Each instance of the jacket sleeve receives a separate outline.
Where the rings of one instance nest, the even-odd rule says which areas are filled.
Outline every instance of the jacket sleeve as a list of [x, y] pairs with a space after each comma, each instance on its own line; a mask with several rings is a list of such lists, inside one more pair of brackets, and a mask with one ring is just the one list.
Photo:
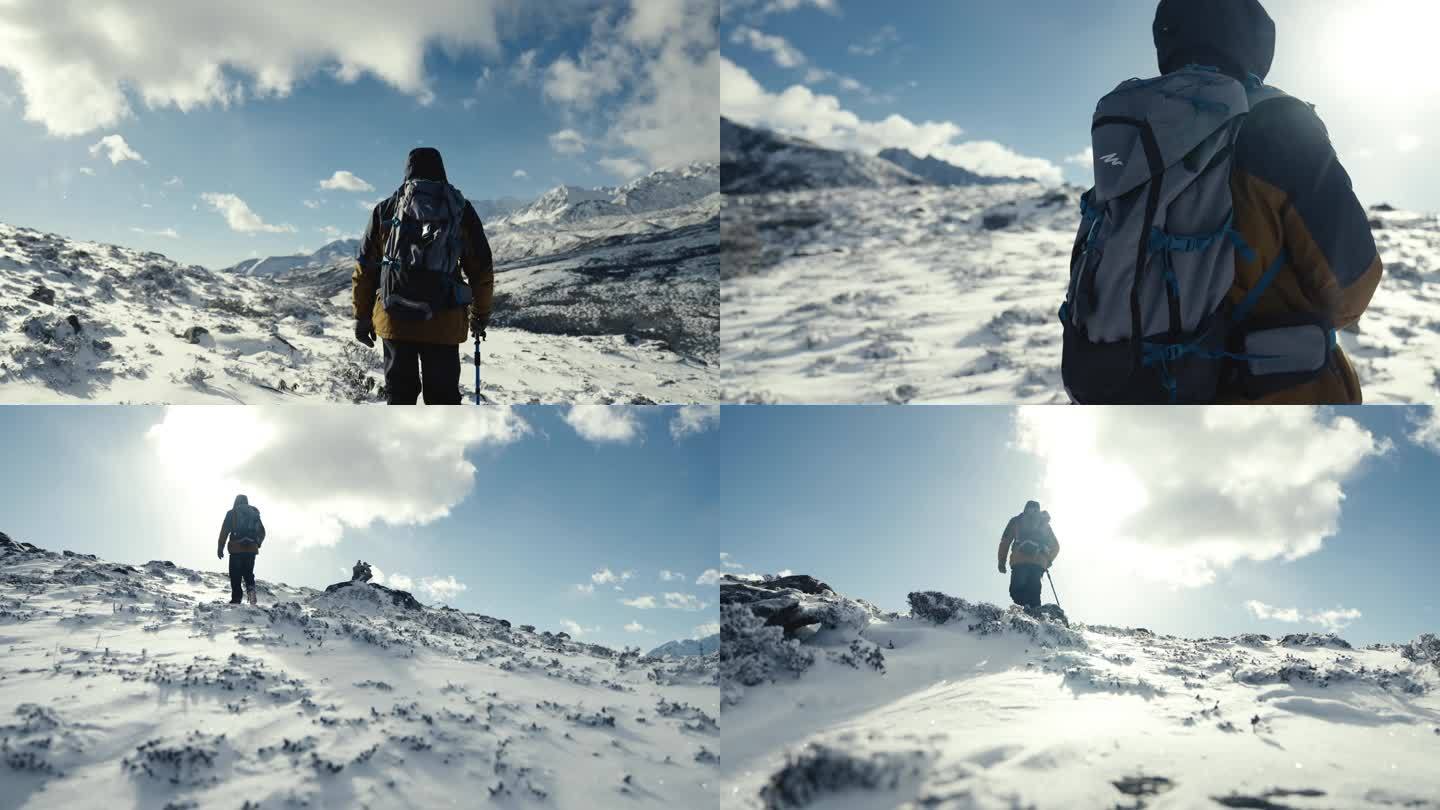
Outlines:
[[1263, 209], [1267, 218], [1266, 230], [1277, 234], [1288, 256], [1300, 292], [1307, 300], [1309, 310], [1325, 314], [1337, 329], [1355, 324], [1368, 306], [1383, 272], [1366, 210], [1353, 191], [1351, 179], [1340, 162], [1322, 121], [1309, 105], [1288, 96], [1261, 104], [1247, 119], [1237, 146], [1236, 165], [1246, 178], [1256, 208]]
[[375, 298], [379, 284], [380, 267], [384, 249], [385, 229], [381, 223], [383, 201], [373, 208], [368, 224], [357, 254], [357, 264], [352, 276], [353, 317], [358, 321], [370, 320], [373, 316]]
[[474, 208], [467, 202], [462, 223], [462, 230], [465, 240], [461, 262], [462, 270], [472, 290], [472, 314], [488, 318], [493, 310], [494, 282], [494, 267], [493, 256], [482, 222]]
[[1007, 560], [1011, 544], [1015, 538], [1016, 534], [1016, 522], [1013, 517], [1007, 524], [1003, 531], [998, 550], [998, 562], [1003, 565]]
[[1051, 565], [1058, 556], [1060, 549], [1060, 545], [1056, 536], [1052, 528], [1047, 528], [1049, 543], [1049, 550], [1047, 568]]
[[217, 551], [223, 549], [231, 531], [231, 527], [232, 511], [227, 511], [221, 527], [218, 542], [218, 546]]
[[266, 536], [266, 530], [262, 519], [257, 516], [258, 528], [258, 534], [256, 539], [259, 541], [263, 541]]

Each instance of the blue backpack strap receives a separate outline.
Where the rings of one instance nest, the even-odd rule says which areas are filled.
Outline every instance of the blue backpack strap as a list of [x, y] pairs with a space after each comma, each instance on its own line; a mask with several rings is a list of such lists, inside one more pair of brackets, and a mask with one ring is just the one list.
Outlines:
[[1255, 285], [1246, 295], [1233, 311], [1231, 319], [1233, 323], [1241, 323], [1247, 318], [1266, 290], [1273, 282], [1289, 259], [1288, 252], [1283, 248], [1277, 257], [1265, 271]]

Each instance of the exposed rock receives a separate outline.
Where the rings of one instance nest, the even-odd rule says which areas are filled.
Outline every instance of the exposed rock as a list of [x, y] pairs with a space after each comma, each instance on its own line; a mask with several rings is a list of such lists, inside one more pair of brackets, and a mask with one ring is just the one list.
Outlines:
[[47, 287], [41, 282], [28, 294], [28, 298], [44, 304], [50, 305], [54, 304], [56, 295], [54, 290]]
[[423, 610], [423, 606], [408, 592], [389, 588], [385, 586], [372, 583], [357, 582], [352, 580], [332, 584], [325, 589], [326, 593], [334, 593], [342, 589], [357, 586], [373, 589], [382, 593], [397, 607], [412, 610]]

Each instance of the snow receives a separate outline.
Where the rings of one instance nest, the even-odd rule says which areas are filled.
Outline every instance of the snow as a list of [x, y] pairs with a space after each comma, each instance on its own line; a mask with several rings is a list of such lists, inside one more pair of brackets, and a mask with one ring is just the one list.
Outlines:
[[716, 633], [703, 638], [676, 640], [665, 643], [651, 650], [648, 655], [654, 657], [662, 657], [669, 656], [682, 657], [712, 654], [719, 649], [720, 641], [720, 634]]
[[[721, 300], [723, 396], [726, 402], [833, 403], [1062, 403], [1067, 401], [1060, 379], [1061, 333], [1057, 312], [1064, 297], [1081, 188], [1010, 184], [984, 187], [905, 187], [832, 189], [727, 197], [722, 215], [724, 281]], [[1440, 299], [1440, 217], [1397, 211], [1374, 213], [1379, 226], [1374, 232], [1387, 272], [1357, 332], [1341, 332], [1340, 342], [1359, 374], [1367, 404], [1431, 401], [1440, 385], [1440, 321], [1433, 312]]]
[[[361, 347], [353, 338], [349, 280], [353, 265], [342, 240], [315, 253], [304, 264], [273, 274], [222, 272], [177, 264], [163, 255], [65, 238], [0, 223], [0, 400], [13, 403], [75, 402], [256, 403], [308, 401], [373, 402], [379, 398], [381, 352]], [[483, 394], [491, 403], [587, 402], [657, 404], [711, 403], [719, 399], [719, 183], [712, 164], [709, 176], [699, 167], [649, 178], [678, 200], [689, 200], [709, 179], [712, 192], [677, 208], [494, 231], [497, 260], [496, 311], [483, 352]], [[473, 392], [473, 369], [464, 368], [461, 377], [467, 403]], [[467, 344], [460, 350], [468, 367], [474, 350]]]
[[486, 800], [508, 807], [564, 808], [714, 806], [718, 743], [716, 657], [657, 660], [576, 642], [561, 634], [515, 629], [508, 621], [444, 608], [400, 609], [376, 586], [361, 584], [326, 593], [264, 580], [262, 553], [259, 606], [229, 606], [226, 577], [158, 561], [134, 567], [17, 544], [0, 534], [0, 630], [7, 651], [0, 666], [0, 808], [61, 808], [103, 806], [276, 808], [301, 806], [385, 808], [471, 806]]
[[1259, 807], [1440, 807], [1434, 764], [1440, 749], [1440, 668], [1433, 655], [1440, 643], [1428, 635], [1411, 644], [1352, 649], [1341, 640], [1292, 637], [1181, 638], [1139, 629], [1083, 625], [1071, 605], [1072, 630], [1010, 610], [933, 593], [911, 594], [912, 612], [896, 615], [832, 592], [777, 591], [810, 615], [851, 617], [783, 637], [779, 627], [766, 627], [726, 593], [737, 585], [722, 581], [723, 808], [768, 808]]

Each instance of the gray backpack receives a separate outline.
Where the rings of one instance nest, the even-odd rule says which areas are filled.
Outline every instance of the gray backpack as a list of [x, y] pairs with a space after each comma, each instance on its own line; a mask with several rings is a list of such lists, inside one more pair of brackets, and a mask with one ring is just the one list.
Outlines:
[[1047, 529], [1049, 523], [1038, 514], [1022, 513], [1012, 547], [1020, 552], [1037, 556], [1041, 556], [1047, 553], [1050, 547]]
[[261, 517], [258, 509], [248, 504], [240, 504], [233, 507], [232, 514], [231, 536], [256, 542], [258, 545], [262, 542], [260, 538]]
[[446, 181], [412, 180], [405, 183], [397, 193], [397, 201], [382, 259], [380, 292], [382, 305], [390, 319], [405, 321], [428, 321], [442, 311], [462, 307], [471, 302], [471, 292], [460, 276], [459, 263], [464, 244], [462, 226], [466, 203], [464, 196]]
[[1334, 331], [1319, 322], [1250, 324], [1248, 313], [1287, 260], [1282, 252], [1240, 304], [1231, 308], [1228, 296], [1234, 284], [1237, 254], [1248, 263], [1258, 259], [1235, 228], [1231, 185], [1234, 147], [1246, 115], [1258, 104], [1284, 94], [1253, 79], [1245, 84], [1209, 67], [1191, 66], [1156, 79], [1127, 81], [1100, 101], [1092, 125], [1095, 186], [1081, 198], [1081, 224], [1072, 258], [1069, 287], [1060, 314], [1064, 327], [1062, 378], [1072, 401], [1089, 404], [1214, 402], [1223, 390], [1256, 391], [1268, 384], [1286, 386], [1318, 373], [1329, 363]]

